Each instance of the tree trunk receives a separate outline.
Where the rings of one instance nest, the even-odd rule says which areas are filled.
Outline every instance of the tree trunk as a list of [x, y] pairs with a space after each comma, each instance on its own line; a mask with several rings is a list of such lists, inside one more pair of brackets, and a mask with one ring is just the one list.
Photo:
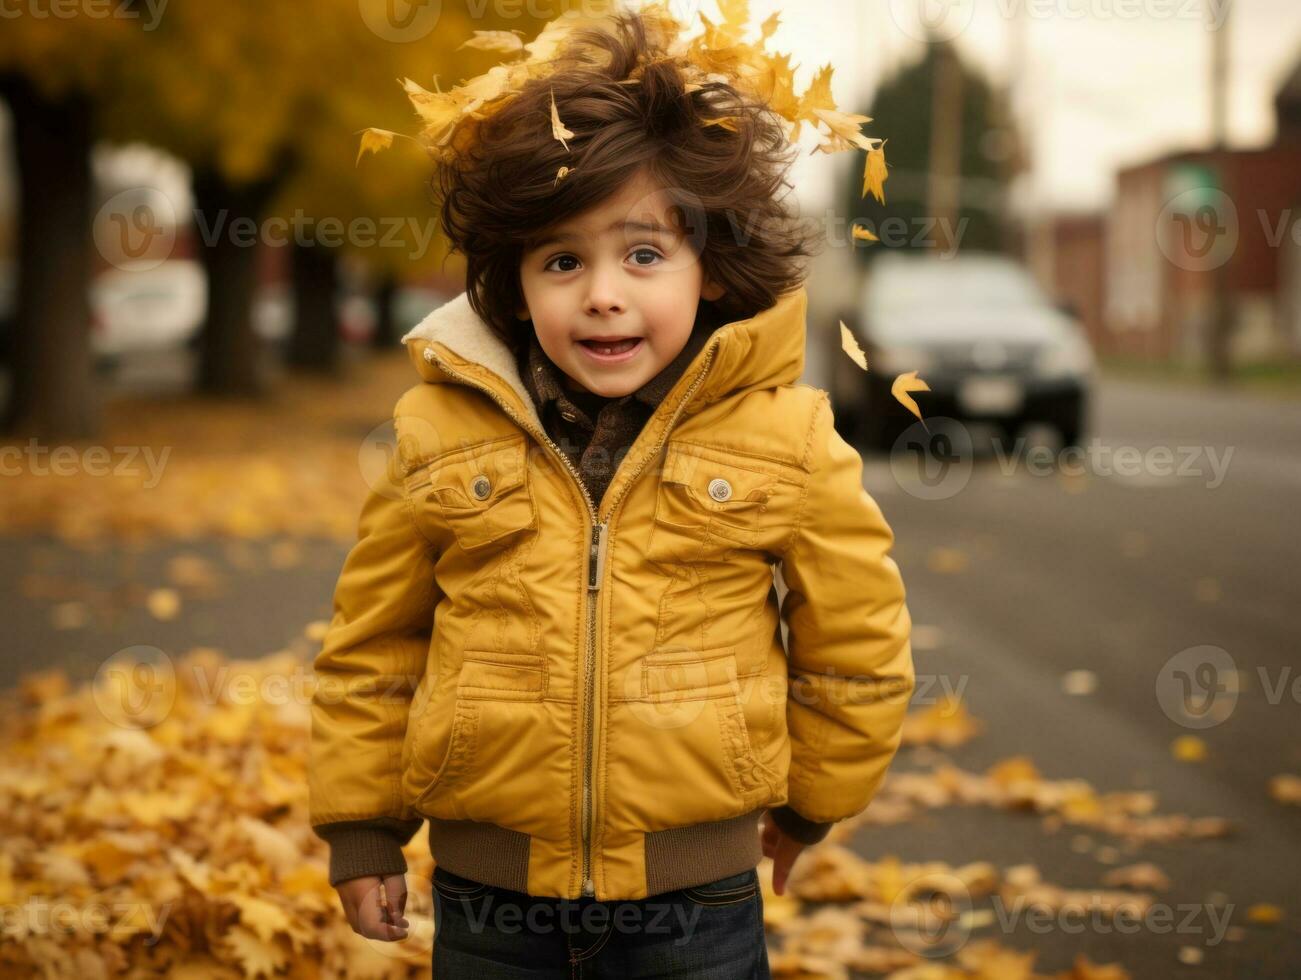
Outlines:
[[399, 341], [394, 306], [397, 290], [397, 280], [390, 274], [385, 274], [378, 286], [375, 294], [376, 316], [375, 327], [370, 346], [379, 350], [389, 350]]
[[195, 170], [193, 186], [197, 210], [195, 231], [208, 285], [207, 315], [199, 337], [198, 390], [212, 394], [247, 395], [264, 393], [267, 382], [264, 370], [265, 346], [253, 328], [252, 307], [256, 286], [256, 263], [259, 238], [258, 222], [275, 186], [272, 180], [245, 186], [232, 185], [216, 172]]
[[286, 355], [287, 363], [295, 368], [326, 374], [337, 373], [340, 363], [340, 324], [336, 306], [338, 279], [336, 250], [319, 244], [293, 244], [292, 249], [292, 282], [294, 297], [294, 321]]
[[51, 102], [24, 78], [11, 75], [0, 78], [0, 91], [11, 108], [18, 178], [17, 290], [11, 349], [12, 385], [1, 425], [5, 431], [29, 435], [44, 440], [92, 438], [99, 428], [99, 397], [95, 386], [90, 340], [91, 220], [93, 185], [90, 163], [93, 118], [89, 100], [75, 95]]

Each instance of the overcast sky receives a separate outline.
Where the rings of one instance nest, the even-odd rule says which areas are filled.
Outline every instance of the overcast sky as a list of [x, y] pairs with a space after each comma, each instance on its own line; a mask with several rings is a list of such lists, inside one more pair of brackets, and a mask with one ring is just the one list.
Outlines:
[[[1218, 17], [1229, 11], [1231, 28], [1230, 143], [1242, 147], [1268, 142], [1273, 135], [1272, 93], [1301, 55], [1301, 0], [1221, 0], [1027, 0], [1027, 65], [1021, 79], [1022, 96], [1035, 118], [1032, 134], [1037, 166], [1031, 193], [1060, 209], [1085, 209], [1104, 205], [1111, 196], [1115, 169], [1167, 151], [1201, 145], [1209, 135], [1209, 63], [1212, 39], [1206, 25], [1206, 3]], [[866, 103], [883, 72], [919, 55], [917, 0], [751, 0], [753, 24], [778, 10], [782, 22], [768, 49], [789, 52], [798, 65], [797, 86], [803, 87], [816, 67], [829, 61], [835, 66], [832, 89], [842, 109], [857, 109]], [[1016, 8], [1018, 0], [947, 0], [950, 20], [940, 22], [961, 27], [956, 36], [962, 53], [999, 82], [1010, 73], [1009, 41], [1017, 21], [1004, 12]], [[806, 154], [792, 173], [804, 208], [827, 207], [832, 176], [843, 173], [852, 156], [861, 168], [862, 153]], [[889, 119], [878, 119], [863, 130], [871, 136], [889, 136]], [[685, 0], [711, 14], [714, 0]], [[946, 0], [925, 0], [941, 11]]]

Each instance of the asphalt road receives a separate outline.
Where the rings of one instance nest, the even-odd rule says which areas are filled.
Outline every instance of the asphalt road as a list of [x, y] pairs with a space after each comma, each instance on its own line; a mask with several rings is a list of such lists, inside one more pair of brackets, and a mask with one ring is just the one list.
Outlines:
[[[1190, 921], [1188, 931], [1130, 935], [1089, 928], [1082, 935], [981, 932], [1012, 943], [1046, 950], [1040, 966], [1064, 969], [1076, 949], [1098, 961], [1121, 960], [1139, 977], [1301, 977], [1301, 808], [1270, 799], [1267, 782], [1278, 773], [1301, 773], [1301, 521], [1301, 401], [1108, 379], [1098, 387], [1086, 455], [1065, 461], [1077, 474], [1064, 476], [1048, 461], [994, 450], [975, 433], [976, 459], [929, 465], [921, 479], [914, 454], [865, 455], [865, 483], [892, 524], [916, 633], [915, 664], [935, 692], [964, 686], [969, 709], [986, 724], [986, 733], [952, 754], [956, 763], [974, 769], [1011, 755], [1029, 755], [1048, 778], [1084, 777], [1100, 790], [1153, 789], [1159, 794], [1158, 812], [1228, 817], [1240, 828], [1234, 838], [1145, 847], [1127, 860], [1152, 860], [1174, 880], [1162, 901], [1175, 906], [1227, 900], [1229, 922], [1246, 927], [1243, 939], [1215, 943], [1207, 913]], [[879, 828], [859, 836], [866, 854], [897, 852], [907, 859], [990, 860], [1001, 866], [1031, 861], [1055, 884], [1097, 888], [1107, 867], [1070, 849], [1071, 833], [1042, 834], [1036, 817], [944, 812], [922, 826]], [[1176, 761], [1170, 743], [1183, 734], [1200, 737], [1209, 751], [1201, 763]], [[1282, 907], [1284, 922], [1270, 928], [1248, 924], [1245, 910], [1258, 902]], [[1080, 669], [1097, 675], [1093, 694], [1065, 693], [1062, 675]], [[1202, 947], [1202, 965], [1182, 966], [1176, 956], [1183, 946]]]

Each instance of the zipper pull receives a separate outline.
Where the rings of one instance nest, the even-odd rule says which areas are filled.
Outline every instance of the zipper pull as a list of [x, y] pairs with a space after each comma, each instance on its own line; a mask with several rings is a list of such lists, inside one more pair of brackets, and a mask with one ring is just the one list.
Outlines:
[[588, 588], [591, 592], [599, 589], [604, 566], [607, 523], [598, 523], [593, 525], [593, 532], [589, 552], [589, 565]]
[[582, 887], [582, 895], [589, 897], [594, 896], [595, 892], [594, 881], [590, 878], [585, 878]]

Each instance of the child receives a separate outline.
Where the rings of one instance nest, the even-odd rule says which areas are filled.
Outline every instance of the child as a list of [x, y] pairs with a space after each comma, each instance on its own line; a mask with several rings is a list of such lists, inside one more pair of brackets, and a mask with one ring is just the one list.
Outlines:
[[[397, 402], [392, 484], [371, 491], [335, 593], [334, 617], [317, 658], [310, 777], [312, 829], [330, 844], [330, 878], [356, 932], [380, 940], [406, 937], [404, 846], [428, 818], [436, 906], [435, 976], [768, 976], [756, 863], [769, 856], [778, 895], [798, 852], [868, 805], [894, 755], [913, 682], [909, 617], [888, 524], [862, 485], [861, 459], [835, 432], [826, 392], [798, 383], [804, 364], [806, 295], [797, 261], [814, 243], [787, 219], [777, 198], [786, 138], [771, 108], [720, 78], [686, 69], [674, 21], [657, 5], [594, 29], [571, 26], [562, 51], [554, 24], [531, 48], [550, 71], [525, 77], [508, 100], [437, 136], [444, 231], [467, 259], [467, 289], [403, 337], [422, 380]], [[581, 929], [556, 925], [562, 910], [584, 912]]]

